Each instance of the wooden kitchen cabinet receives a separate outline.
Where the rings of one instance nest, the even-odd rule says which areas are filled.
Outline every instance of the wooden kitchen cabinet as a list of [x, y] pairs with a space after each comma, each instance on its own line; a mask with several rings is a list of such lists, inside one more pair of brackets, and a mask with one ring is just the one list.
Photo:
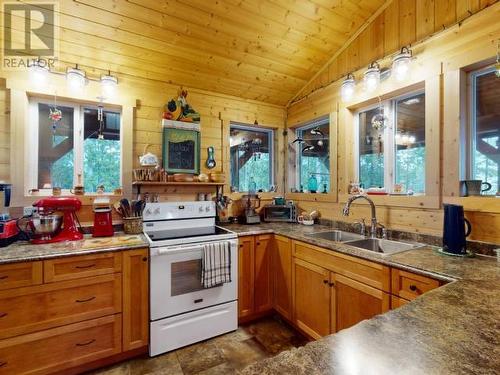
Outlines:
[[272, 253], [272, 270], [274, 289], [274, 309], [281, 315], [288, 320], [292, 320], [292, 256], [291, 239], [277, 235], [274, 238], [274, 249]]
[[149, 268], [148, 263], [149, 253], [148, 249], [139, 249], [127, 251], [123, 253], [123, 335], [123, 351], [125, 351], [147, 346], [149, 341]]
[[413, 300], [424, 293], [440, 286], [440, 282], [434, 279], [394, 268], [391, 270], [392, 284], [392, 294], [393, 294], [407, 300]]
[[43, 280], [42, 269], [43, 269], [41, 260], [36, 262], [26, 262], [0, 265], [0, 290], [23, 287], [41, 284]]
[[254, 258], [255, 262], [254, 269], [254, 312], [257, 314], [271, 310], [273, 306], [273, 286], [271, 270], [272, 265], [273, 235], [269, 234], [265, 235], [259, 235], [254, 237], [254, 249], [255, 253]]
[[255, 264], [254, 237], [252, 236], [239, 237], [238, 262], [238, 317], [239, 319], [251, 316], [254, 312], [254, 266]]
[[363, 320], [372, 318], [376, 315], [386, 312], [390, 309], [390, 294], [336, 273], [331, 273], [331, 303], [331, 332], [333, 333], [352, 326]]
[[331, 290], [329, 285], [330, 281], [330, 271], [316, 265], [304, 261], [295, 257], [293, 267], [293, 294], [294, 316], [294, 322], [298, 328], [313, 338], [318, 339], [323, 336], [330, 334], [330, 298]]

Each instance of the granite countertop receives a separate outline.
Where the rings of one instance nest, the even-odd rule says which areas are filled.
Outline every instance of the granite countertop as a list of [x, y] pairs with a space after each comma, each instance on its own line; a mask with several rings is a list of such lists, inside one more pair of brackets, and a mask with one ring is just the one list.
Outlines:
[[275, 233], [347, 254], [452, 282], [426, 293], [400, 308], [361, 322], [354, 326], [310, 343], [303, 347], [284, 352], [275, 357], [251, 365], [242, 371], [240, 375], [291, 374], [448, 374], [500, 374], [500, 264], [493, 257], [456, 258], [438, 253], [436, 247], [430, 246], [386, 256], [355, 248], [339, 243], [308, 237], [308, 233], [331, 230], [333, 227], [316, 225], [311, 227], [289, 224], [272, 223], [254, 226], [230, 225], [225, 227], [241, 235]]
[[117, 233], [112, 237], [93, 238], [89, 235], [85, 235], [83, 240], [77, 241], [69, 241], [56, 243], [35, 245], [28, 242], [20, 241], [0, 249], [0, 264], [27, 261], [31, 261], [79, 255], [85, 255], [104, 252], [125, 250], [148, 247], [149, 245], [144, 235], [129, 235], [122, 233]]

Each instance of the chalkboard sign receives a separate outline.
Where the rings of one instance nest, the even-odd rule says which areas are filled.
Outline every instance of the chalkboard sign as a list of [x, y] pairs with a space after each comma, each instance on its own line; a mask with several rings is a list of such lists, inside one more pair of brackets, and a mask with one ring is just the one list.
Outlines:
[[166, 171], [170, 173], [189, 173], [198, 174], [200, 166], [200, 132], [193, 130], [188, 130], [169, 128], [164, 128], [163, 135], [163, 166]]

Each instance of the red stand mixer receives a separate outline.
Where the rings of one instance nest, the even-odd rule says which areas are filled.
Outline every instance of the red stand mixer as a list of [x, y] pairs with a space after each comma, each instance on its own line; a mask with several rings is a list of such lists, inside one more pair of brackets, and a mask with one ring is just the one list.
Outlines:
[[42, 244], [66, 241], [74, 241], [83, 239], [83, 234], [78, 230], [79, 222], [75, 212], [81, 208], [81, 201], [73, 197], [51, 197], [41, 199], [32, 205], [38, 209], [38, 214], [28, 218], [25, 228], [30, 234], [32, 244]]

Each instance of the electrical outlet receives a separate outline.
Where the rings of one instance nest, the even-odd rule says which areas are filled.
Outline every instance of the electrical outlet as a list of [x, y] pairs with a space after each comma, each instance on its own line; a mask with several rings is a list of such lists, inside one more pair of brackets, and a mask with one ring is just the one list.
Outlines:
[[36, 208], [32, 206], [28, 206], [23, 208], [23, 216], [29, 216], [33, 215], [36, 211]]

